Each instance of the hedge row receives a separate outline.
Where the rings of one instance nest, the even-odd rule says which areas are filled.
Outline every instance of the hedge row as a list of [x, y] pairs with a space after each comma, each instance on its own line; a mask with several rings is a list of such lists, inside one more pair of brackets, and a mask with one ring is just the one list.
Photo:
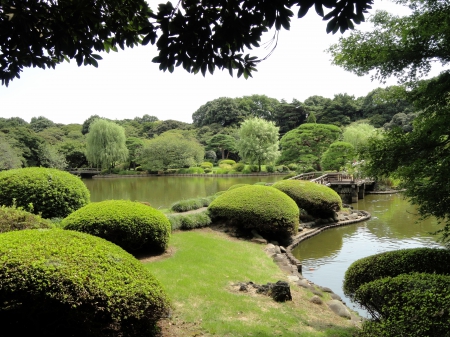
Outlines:
[[50, 228], [53, 226], [49, 220], [41, 218], [40, 216], [30, 213], [19, 208], [14, 207], [10, 207], [0, 206], [0, 233], [19, 230], [30, 229], [46, 228]]

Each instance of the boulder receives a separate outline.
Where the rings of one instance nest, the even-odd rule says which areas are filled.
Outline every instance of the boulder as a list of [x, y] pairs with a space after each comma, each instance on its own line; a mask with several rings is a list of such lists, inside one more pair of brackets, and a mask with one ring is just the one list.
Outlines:
[[315, 295], [309, 300], [312, 303], [320, 305], [324, 303], [323, 302], [321, 298], [319, 296]]
[[351, 319], [351, 315], [349, 310], [348, 309], [341, 301], [337, 300], [331, 300], [327, 302], [328, 307], [336, 314], [344, 318]]

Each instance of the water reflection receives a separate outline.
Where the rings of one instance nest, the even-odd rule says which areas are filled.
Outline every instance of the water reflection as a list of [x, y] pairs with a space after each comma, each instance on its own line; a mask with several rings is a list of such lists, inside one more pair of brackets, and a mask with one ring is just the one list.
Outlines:
[[[393, 194], [391, 195], [370, 195], [352, 206], [356, 209], [367, 210], [372, 214], [372, 218], [368, 221], [328, 230], [300, 244], [293, 253], [303, 263], [303, 275], [314, 283], [331, 288], [345, 300], [342, 290], [342, 284], [345, 272], [351, 263], [363, 257], [383, 252], [405, 248], [426, 247], [441, 247], [436, 241], [436, 237], [428, 233], [435, 231], [439, 228], [435, 220], [431, 219], [424, 221], [417, 222], [419, 218], [415, 209], [401, 195]], [[358, 311], [366, 317], [365, 312], [351, 303], [346, 299], [347, 305]]]
[[149, 202], [154, 208], [168, 208], [173, 203], [180, 200], [212, 195], [219, 191], [227, 190], [230, 186], [240, 183], [244, 183], [253, 184], [257, 182], [275, 182], [282, 179], [283, 176], [260, 176], [238, 177], [182, 177], [157, 176], [153, 177], [131, 178], [110, 178], [88, 179], [83, 180], [91, 194], [91, 201], [95, 202], [104, 200], [115, 199], [123, 199]]

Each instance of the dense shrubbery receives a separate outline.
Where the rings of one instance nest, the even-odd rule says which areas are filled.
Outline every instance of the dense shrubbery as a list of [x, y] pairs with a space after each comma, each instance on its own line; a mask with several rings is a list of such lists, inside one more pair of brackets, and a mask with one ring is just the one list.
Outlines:
[[71, 214], [63, 220], [62, 225], [67, 229], [83, 232], [98, 236], [110, 241], [131, 252], [164, 251], [167, 247], [170, 236], [170, 223], [163, 213], [153, 208], [140, 203], [126, 200], [109, 200], [105, 201], [92, 203]]
[[296, 176], [297, 175], [299, 175], [295, 172], [292, 172], [282, 178], [284, 180], [286, 180]]
[[276, 172], [275, 171], [275, 166], [273, 165], [267, 165], [266, 167], [266, 171], [270, 173]]
[[50, 220], [43, 219], [39, 216], [28, 212], [16, 207], [10, 207], [0, 206], [0, 233], [19, 230], [29, 229], [48, 228], [52, 227]]
[[232, 166], [236, 164], [237, 163], [233, 160], [229, 159], [224, 159], [219, 161], [219, 165], [228, 165]]
[[0, 205], [11, 206], [14, 204], [27, 210], [35, 214], [39, 214], [44, 218], [64, 217], [89, 203], [90, 196], [87, 188], [81, 179], [69, 173], [55, 169], [33, 167], [9, 170], [0, 172]]
[[411, 274], [402, 274], [395, 277], [387, 277], [364, 284], [356, 290], [354, 299], [370, 312], [377, 320], [364, 322], [362, 336], [370, 337], [375, 336], [396, 337], [400, 336], [417, 337], [423, 337], [450, 336], [450, 276], [422, 273], [415, 273]]
[[120, 336], [150, 336], [155, 329], [155, 322], [167, 314], [169, 303], [166, 295], [159, 283], [143, 266], [140, 262], [119, 247], [107, 241], [87, 234], [55, 229], [49, 230], [26, 230], [0, 234], [0, 321], [3, 336]]
[[344, 280], [344, 293], [361, 306], [370, 312], [375, 320], [364, 322], [362, 336], [378, 336], [395, 337], [399, 336], [418, 337], [450, 336], [450, 313], [448, 309], [450, 305], [450, 251], [445, 249], [415, 248], [382, 253], [361, 259], [353, 263], [346, 272]]
[[233, 165], [232, 169], [237, 172], [242, 172], [244, 170], [246, 165], [243, 163], [237, 163]]
[[201, 167], [190, 167], [188, 168], [183, 168], [178, 170], [177, 173], [182, 174], [204, 174], [205, 172], [203, 168]]
[[332, 216], [334, 212], [340, 210], [342, 207], [342, 201], [339, 195], [332, 189], [323, 185], [313, 183], [308, 181], [296, 180], [283, 180], [272, 184], [273, 187], [285, 193], [295, 201], [299, 208], [306, 210], [310, 215], [324, 218]]
[[169, 222], [170, 220], [172, 230], [176, 230], [179, 229], [184, 230], [188, 230], [196, 228], [206, 227], [211, 224], [211, 220], [206, 211], [205, 212], [190, 214], [169, 214], [168, 216]]
[[357, 289], [363, 284], [386, 277], [392, 277], [413, 272], [432, 273], [450, 275], [450, 250], [443, 249], [421, 248], [413, 248], [387, 252], [366, 257], [355, 261], [347, 270], [345, 274], [343, 289], [345, 294], [352, 299]]
[[209, 162], [203, 162], [200, 166], [201, 168], [206, 169], [211, 169], [213, 167], [213, 163]]
[[294, 163], [291, 163], [287, 165], [288, 169], [292, 171], [296, 171], [298, 169], [298, 165]]
[[213, 196], [209, 196], [207, 197], [199, 198], [182, 200], [175, 203], [171, 206], [171, 210], [175, 212], [184, 212], [192, 210], [195, 210], [203, 207], [207, 207], [215, 197]]
[[218, 220], [223, 219], [227, 221], [231, 224], [244, 229], [255, 229], [263, 235], [265, 235], [269, 238], [277, 238], [281, 240], [286, 239], [297, 232], [299, 220], [299, 209], [293, 200], [285, 194], [276, 189], [270, 187], [255, 185], [250, 185], [230, 190], [219, 196], [212, 202], [208, 208], [210, 215], [213, 220]]

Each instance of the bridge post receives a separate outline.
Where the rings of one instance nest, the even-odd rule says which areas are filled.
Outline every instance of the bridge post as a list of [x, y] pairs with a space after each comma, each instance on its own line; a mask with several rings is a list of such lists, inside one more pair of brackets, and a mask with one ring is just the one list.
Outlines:
[[358, 197], [358, 199], [364, 199], [365, 195], [365, 184], [361, 184], [363, 185], [359, 186]]
[[358, 202], [359, 190], [359, 186], [356, 184], [352, 184], [351, 187], [352, 187], [351, 192], [351, 201], [352, 203], [356, 203]]

